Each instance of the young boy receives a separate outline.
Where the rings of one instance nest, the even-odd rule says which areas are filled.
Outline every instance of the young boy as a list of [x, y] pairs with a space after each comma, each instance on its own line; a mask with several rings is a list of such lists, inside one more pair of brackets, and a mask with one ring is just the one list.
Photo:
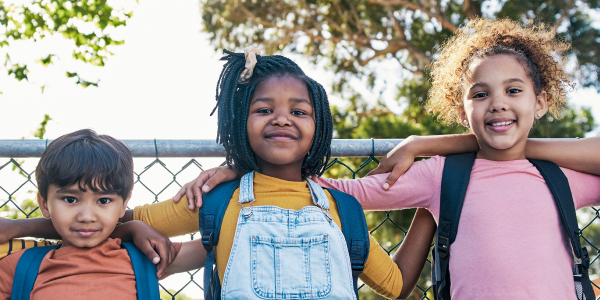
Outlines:
[[[148, 236], [153, 236], [154, 242], [162, 243], [164, 247], [171, 246], [166, 238], [161, 239], [152, 228], [141, 222], [131, 222], [117, 227], [118, 219], [124, 215], [134, 182], [132, 153], [123, 143], [107, 135], [99, 135], [91, 130], [84, 129], [62, 136], [51, 143], [43, 153], [36, 169], [36, 176], [39, 192], [37, 198], [40, 209], [44, 217], [50, 219], [54, 228], [62, 240], [62, 246], [46, 254], [40, 266], [37, 278], [31, 292], [31, 299], [81, 299], [83, 294], [85, 299], [137, 299], [136, 284], [133, 268], [128, 251], [121, 246], [121, 239], [131, 239], [134, 231], [137, 240], [143, 240]], [[0, 259], [0, 300], [10, 299], [15, 271], [24, 249]], [[20, 231], [14, 233], [18, 236], [27, 236], [27, 227], [5, 219], [2, 223], [3, 231]], [[26, 249], [25, 243], [10, 241], [8, 245]], [[34, 245], [29, 246], [44, 246], [45, 242]], [[158, 263], [158, 257], [154, 257], [154, 263]], [[27, 223], [31, 228], [32, 222]]]

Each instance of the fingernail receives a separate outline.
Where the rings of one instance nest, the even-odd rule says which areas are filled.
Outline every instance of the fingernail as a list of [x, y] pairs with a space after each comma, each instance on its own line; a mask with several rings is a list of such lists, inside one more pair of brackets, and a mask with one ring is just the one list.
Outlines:
[[160, 258], [158, 257], [154, 257], [152, 260], [153, 263], [156, 264], [160, 261]]
[[205, 192], [208, 192], [209, 188], [207, 185], [203, 185], [202, 189], [204, 193]]
[[193, 209], [191, 205], [190, 204], [189, 208], [191, 211]]
[[383, 185], [383, 189], [386, 190], [390, 189], [389, 188], [389, 183], [385, 182]]

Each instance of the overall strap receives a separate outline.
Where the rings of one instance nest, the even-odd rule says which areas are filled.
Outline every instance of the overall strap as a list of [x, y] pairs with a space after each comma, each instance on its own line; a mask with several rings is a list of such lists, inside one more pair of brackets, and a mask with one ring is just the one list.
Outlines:
[[450, 246], [456, 238], [460, 216], [470, 178], [471, 171], [475, 160], [476, 152], [448, 156], [445, 161], [442, 178], [440, 201], [440, 211], [438, 228], [436, 234], [434, 254], [435, 265], [432, 269], [432, 275], [434, 283], [434, 297], [438, 300], [442, 299], [446, 300], [450, 299], [450, 276], [449, 272]]
[[215, 263], [213, 247], [218, 244], [221, 225], [227, 207], [233, 194], [240, 184], [240, 180], [223, 183], [217, 186], [209, 192], [203, 195], [203, 204], [199, 211], [199, 230], [201, 234], [201, 241], [207, 253], [207, 257], [204, 268], [204, 289], [205, 299], [210, 300], [220, 299], [220, 283], [217, 272], [213, 272]]
[[39, 247], [27, 249], [21, 256], [17, 265], [13, 281], [11, 296], [11, 300], [29, 300], [35, 282], [37, 277], [42, 260], [49, 251], [59, 248], [61, 245], [53, 245], [51, 246]]
[[309, 178], [306, 178], [307, 184], [311, 193], [311, 197], [314, 204], [319, 207], [327, 211], [329, 211], [329, 200], [322, 187], [321, 187], [316, 183]]
[[156, 265], [149, 260], [132, 242], [123, 242], [122, 245], [127, 251], [131, 260], [135, 277], [137, 294], [137, 300], [143, 300], [147, 299], [152, 300], [160, 300], [160, 297], [158, 285], [158, 279], [156, 275], [157, 270]]
[[242, 205], [245, 203], [251, 203], [255, 201], [256, 200], [254, 196], [253, 186], [253, 182], [255, 170], [250, 172], [245, 174], [241, 179], [240, 184], [239, 182], [240, 190], [240, 194], [238, 202], [238, 204]]
[[358, 299], [358, 290], [357, 283], [359, 275], [361, 274], [368, 257], [370, 244], [369, 238], [369, 234], [363, 209], [359, 202], [351, 195], [331, 189], [327, 189], [335, 199], [339, 214], [341, 223], [342, 231], [346, 241], [351, 263], [354, 288]]
[[555, 200], [561, 219], [571, 243], [575, 258], [574, 277], [576, 291], [578, 299], [595, 299], [594, 292], [590, 281], [588, 272], [590, 263], [587, 248], [581, 246], [575, 208], [568, 180], [560, 168], [555, 163], [540, 160], [528, 159], [538, 170], [546, 182]]

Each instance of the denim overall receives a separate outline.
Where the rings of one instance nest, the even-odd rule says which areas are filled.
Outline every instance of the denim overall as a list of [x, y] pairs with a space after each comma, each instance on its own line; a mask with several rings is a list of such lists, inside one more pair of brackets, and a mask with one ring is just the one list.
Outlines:
[[307, 206], [298, 211], [271, 206], [252, 206], [254, 199], [253, 184], [254, 171], [243, 176], [240, 185], [240, 195], [238, 203], [243, 206], [239, 215], [233, 245], [223, 279], [221, 298], [226, 299], [356, 299], [353, 284], [351, 268], [347, 247], [343, 234], [329, 213], [329, 200], [321, 187], [309, 179], [307, 181], [315, 206]]

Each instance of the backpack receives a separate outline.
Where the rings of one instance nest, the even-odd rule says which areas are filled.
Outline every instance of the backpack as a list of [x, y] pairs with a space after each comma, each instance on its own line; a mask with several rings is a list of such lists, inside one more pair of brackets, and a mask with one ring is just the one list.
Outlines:
[[[240, 184], [239, 180], [220, 184], [209, 192], [203, 195], [203, 205], [199, 210], [201, 241], [207, 252], [207, 257], [204, 268], [204, 285], [205, 299], [210, 300], [221, 299], [221, 285], [214, 258], [213, 247], [218, 244], [221, 225], [226, 209], [234, 192]], [[335, 190], [327, 189], [335, 199], [340, 217], [342, 232], [346, 242], [350, 259], [354, 289], [358, 300], [358, 292], [357, 283], [358, 277], [362, 272], [369, 253], [369, 234], [361, 204], [352, 196]]]
[[[455, 241], [461, 212], [476, 154], [476, 152], [448, 156], [445, 161], [442, 178], [439, 222], [432, 253], [432, 276], [434, 299], [439, 300], [450, 300], [450, 284], [449, 263], [450, 255], [449, 246]], [[579, 238], [580, 233], [578, 226], [573, 199], [567, 178], [559, 167], [552, 162], [530, 159], [528, 160], [536, 167], [546, 182], [556, 202], [562, 222], [565, 227], [571, 243], [575, 258], [575, 265], [573, 271], [577, 299], [586, 300], [596, 299], [589, 277], [588, 271], [590, 263], [587, 249], [581, 246]]]
[[[32, 248], [26, 250], [21, 257], [17, 265], [12, 287], [11, 300], [26, 300], [30, 299], [30, 295], [37, 277], [41, 263], [46, 254], [50, 251], [59, 248], [60, 244], [56, 245]], [[132, 242], [123, 242], [122, 245], [127, 250], [132, 262], [135, 277], [138, 300], [160, 300], [158, 285], [158, 279], [156, 276], [156, 267]]]

